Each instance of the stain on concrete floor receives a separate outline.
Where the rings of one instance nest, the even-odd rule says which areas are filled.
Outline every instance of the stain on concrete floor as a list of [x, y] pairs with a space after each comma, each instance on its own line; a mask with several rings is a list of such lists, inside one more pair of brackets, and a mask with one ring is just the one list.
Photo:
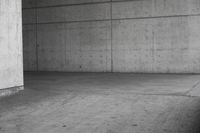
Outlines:
[[200, 98], [199, 87], [200, 75], [170, 75], [148, 74], [131, 74], [109, 73], [25, 73], [25, 90], [15, 95], [1, 98], [0, 101], [0, 133], [199, 133], [200, 131], [199, 125], [200, 121]]

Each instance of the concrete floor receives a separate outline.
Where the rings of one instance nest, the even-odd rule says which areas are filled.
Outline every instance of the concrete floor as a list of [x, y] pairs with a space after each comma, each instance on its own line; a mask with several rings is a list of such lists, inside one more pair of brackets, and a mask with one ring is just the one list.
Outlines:
[[148, 74], [136, 74], [104, 73], [25, 73], [25, 90], [15, 95], [1, 98], [0, 101], [0, 133], [200, 133], [200, 124], [200, 75], [170, 75]]

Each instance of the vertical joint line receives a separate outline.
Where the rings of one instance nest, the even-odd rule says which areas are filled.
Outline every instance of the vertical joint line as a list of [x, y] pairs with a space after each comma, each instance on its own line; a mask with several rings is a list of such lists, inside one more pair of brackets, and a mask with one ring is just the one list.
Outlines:
[[155, 60], [155, 40], [154, 42], [155, 38], [155, 34], [153, 30], [152, 35], [152, 61], [153, 59], [152, 66], [152, 70], [154, 73]]
[[38, 55], [39, 57], [38, 52], [38, 37], [37, 39], [38, 33], [38, 18], [37, 13], [38, 15], [37, 10], [37, 0], [35, 0], [35, 20], [36, 18], [35, 23], [35, 30], [36, 34], [35, 32], [36, 36], [36, 71], [39, 71], [39, 61], [38, 60], [39, 58]]
[[110, 13], [111, 17], [110, 15], [111, 29], [111, 72], [113, 72], [113, 25], [112, 18], [113, 20], [112, 15], [112, 11], [113, 5], [112, 4], [112, 0], [111, 0], [110, 9]]

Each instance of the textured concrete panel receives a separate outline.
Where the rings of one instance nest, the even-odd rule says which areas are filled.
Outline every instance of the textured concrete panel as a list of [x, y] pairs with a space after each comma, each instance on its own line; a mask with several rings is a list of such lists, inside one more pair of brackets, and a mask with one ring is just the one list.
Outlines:
[[163, 16], [178, 15], [182, 15], [199, 14], [200, 12], [200, 1], [198, 0], [155, 0], [154, 3], [155, 7], [154, 8], [154, 14], [159, 16]]
[[107, 2], [112, 0], [38, 0], [37, 2], [37, 6], [40, 7], [50, 6], [61, 5], [76, 4], [92, 3], [101, 2]]
[[22, 22], [21, 17], [21, 0], [0, 0], [0, 51], [0, 89], [8, 88], [18, 86], [22, 86], [23, 84], [23, 75], [22, 56], [22, 30], [21, 32], [22, 27], [21, 26]]
[[42, 8], [38, 9], [38, 22], [40, 23], [57, 22], [76, 21], [91, 20], [96, 20], [109, 19], [110, 17], [110, 5], [106, 3], [106, 4], [85, 5], [73, 6], [60, 7], [48, 8]]
[[189, 45], [189, 25], [188, 17], [180, 17], [176, 18], [161, 18], [156, 20], [154, 26], [154, 49], [155, 53], [154, 57], [155, 61], [155, 71], [160, 72], [182, 72], [187, 71], [189, 70], [188, 66], [190, 65], [190, 60], [187, 60], [191, 57], [188, 55]]
[[25, 8], [29, 8], [36, 7], [36, 4], [37, 0], [22, 0], [22, 7]]
[[114, 2], [112, 5], [112, 18], [115, 19], [124, 18], [128, 18], [145, 17], [149, 17], [153, 15], [154, 6], [153, 4], [153, 0], [137, 0], [135, 1], [130, 1], [118, 2]]
[[[77, 71], [92, 71], [97, 72], [104, 71], [102, 72], [110, 71], [111, 69], [111, 24], [108, 20], [104, 22], [99, 22], [79, 23], [67, 24], [68, 30], [67, 35], [69, 40], [67, 40], [67, 44], [71, 45], [70, 46], [71, 57], [70, 58], [70, 68], [67, 68], [67, 72], [68, 70]], [[76, 68], [78, 69], [73, 69]]]
[[152, 70], [152, 46], [153, 40], [152, 35], [153, 37], [152, 30], [152, 22], [150, 21], [130, 20], [124, 20], [119, 21], [113, 21], [113, 71], [118, 72], [151, 72]]
[[23, 35], [24, 33], [23, 40], [23, 50], [24, 54], [23, 52], [24, 58], [24, 70], [27, 71], [36, 71], [37, 69], [37, 58], [35, 57], [37, 57], [36, 53], [37, 55], [36, 46], [36, 25], [27, 25], [23, 26]]
[[65, 26], [64, 24], [61, 24], [57, 25], [38, 25], [37, 41], [38, 45], [38, 67], [39, 71], [63, 71], [65, 67], [65, 47], [66, 31]]
[[[199, 56], [200, 50], [197, 43], [200, 42], [200, 36], [198, 31], [200, 26], [200, 17], [175, 17], [171, 18], [144, 19], [130, 20], [113, 21], [113, 53], [114, 71], [135, 72], [144, 72], [167, 73], [199, 73], [200, 71], [199, 67], [200, 63]], [[197, 28], [195, 31], [195, 27]]]
[[196, 73], [200, 72], [200, 71], [199, 67], [195, 67], [200, 65], [200, 60], [199, 54], [200, 50], [194, 42], [193, 44], [193, 38], [196, 38], [198, 42], [200, 41], [199, 34], [198, 32], [194, 33], [195, 32], [191, 29], [197, 28], [199, 30], [200, 25], [199, 22], [200, 18], [198, 17], [179, 17], [177, 18], [171, 18], [159, 19], [159, 21], [156, 21], [154, 30], [155, 34], [154, 35], [155, 51], [156, 51], [154, 56], [155, 60], [155, 71], [162, 72], [169, 72], [188, 73], [186, 72], [193, 73], [197, 72]]
[[36, 23], [37, 19], [36, 13], [36, 9], [24, 9], [22, 13], [23, 17], [23, 24], [31, 24]]
[[113, 9], [112, 14], [113, 19], [126, 18], [131, 18], [146, 17], [165, 16], [182, 15], [199, 14], [200, 12], [200, 1], [198, 0], [137, 0], [135, 1], [114, 2], [113, 5]]
[[110, 52], [108, 51], [73, 51], [69, 53], [70, 58], [69, 61], [68, 65], [66, 65], [66, 71], [73, 72], [109, 72], [111, 71], [110, 58]]
[[68, 34], [70, 40], [67, 41], [70, 43], [72, 51], [73, 50], [110, 50], [110, 39], [111, 31], [110, 33], [111, 28], [111, 24], [110, 21], [100, 21], [96, 22], [91, 22], [77, 23], [67, 24]]
[[39, 57], [39, 70], [44, 71], [48, 70], [49, 71], [110, 71], [110, 47], [111, 43], [110, 34], [111, 36], [110, 29], [110, 22], [92, 22], [90, 23], [83, 23], [61, 24], [38, 25], [38, 33]]

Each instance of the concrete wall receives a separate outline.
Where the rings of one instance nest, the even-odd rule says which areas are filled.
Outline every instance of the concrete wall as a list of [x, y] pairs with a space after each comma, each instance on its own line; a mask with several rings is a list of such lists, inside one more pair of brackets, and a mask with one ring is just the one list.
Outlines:
[[23, 85], [23, 73], [22, 52], [22, 33], [21, 10], [21, 0], [0, 0], [0, 89], [4, 89], [14, 87], [18, 87]]
[[23, 5], [24, 27], [23, 25], [24, 36], [25, 70], [34, 71], [79, 71], [83, 72], [87, 71], [98, 72], [136, 72], [159, 73], [200, 73], [200, 1], [198, 0], [111, 0], [36, 0], [24, 0]]

